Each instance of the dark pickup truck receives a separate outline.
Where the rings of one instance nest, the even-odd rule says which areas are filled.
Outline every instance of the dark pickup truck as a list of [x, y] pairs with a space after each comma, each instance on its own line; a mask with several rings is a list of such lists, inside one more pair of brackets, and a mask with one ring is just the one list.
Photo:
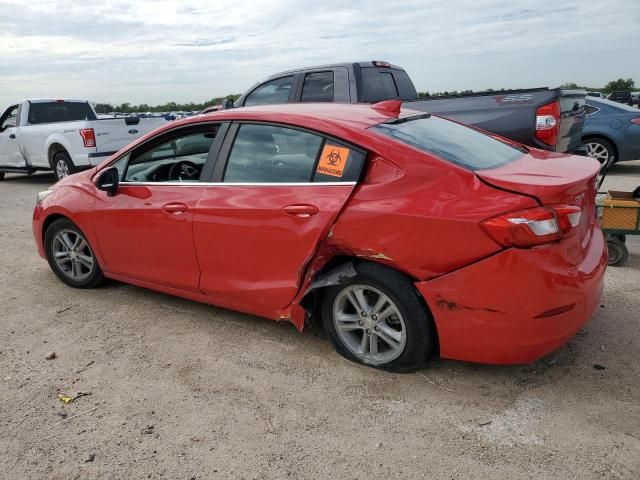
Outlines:
[[266, 104], [312, 102], [372, 103], [386, 100], [399, 99], [404, 101], [403, 108], [433, 113], [468, 124], [533, 147], [562, 152], [573, 151], [579, 147], [585, 114], [585, 91], [575, 90], [541, 88], [419, 98], [413, 83], [406, 72], [400, 67], [384, 62], [367, 62], [336, 64], [285, 71], [271, 76], [252, 87], [235, 102], [236, 107]]

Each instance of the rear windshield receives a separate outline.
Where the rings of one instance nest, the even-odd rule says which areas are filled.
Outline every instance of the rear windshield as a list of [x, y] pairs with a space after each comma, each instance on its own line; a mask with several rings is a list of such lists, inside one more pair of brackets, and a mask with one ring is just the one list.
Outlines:
[[366, 67], [361, 68], [362, 82], [362, 101], [369, 103], [392, 99], [398, 99], [407, 100], [417, 98], [417, 93], [406, 71], [388, 68]]
[[28, 124], [52, 123], [83, 120], [95, 120], [96, 116], [87, 102], [48, 102], [44, 103], [31, 103], [29, 109]]
[[398, 123], [381, 124], [371, 128], [375, 131], [418, 149], [465, 168], [472, 170], [492, 169], [512, 162], [521, 157], [525, 152], [521, 150], [473, 129], [435, 116], [418, 118]]

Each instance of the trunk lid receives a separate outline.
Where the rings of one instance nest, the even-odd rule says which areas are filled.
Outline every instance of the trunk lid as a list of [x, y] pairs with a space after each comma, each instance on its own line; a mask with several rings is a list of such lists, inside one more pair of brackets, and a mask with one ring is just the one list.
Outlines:
[[495, 187], [535, 197], [542, 205], [557, 204], [565, 204], [580, 205], [580, 196], [588, 191], [599, 171], [600, 166], [598, 162], [588, 157], [574, 156], [538, 150], [532, 150], [519, 159], [503, 166], [489, 170], [479, 170], [475, 172], [485, 182]]
[[528, 154], [513, 162], [495, 169], [475, 171], [476, 175], [490, 185], [500, 189], [534, 197], [544, 206], [575, 205], [581, 208], [579, 223], [563, 236], [561, 243], [562, 247], [556, 253], [569, 263], [575, 266], [582, 260], [590, 242], [596, 222], [595, 212], [596, 180], [600, 166], [598, 162], [588, 157], [574, 156], [532, 149]]

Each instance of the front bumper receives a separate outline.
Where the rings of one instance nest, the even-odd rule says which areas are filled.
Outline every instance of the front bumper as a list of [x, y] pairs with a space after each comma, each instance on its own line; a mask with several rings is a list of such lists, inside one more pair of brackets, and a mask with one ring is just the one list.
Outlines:
[[560, 249], [566, 249], [562, 242], [532, 249], [509, 249], [454, 272], [432, 280], [415, 283], [430, 307], [436, 324], [442, 358], [492, 364], [523, 364], [530, 363], [555, 350], [570, 340], [591, 317], [601, 298], [607, 259], [606, 243], [597, 226], [582, 260], [578, 265], [571, 265], [560, 260]]

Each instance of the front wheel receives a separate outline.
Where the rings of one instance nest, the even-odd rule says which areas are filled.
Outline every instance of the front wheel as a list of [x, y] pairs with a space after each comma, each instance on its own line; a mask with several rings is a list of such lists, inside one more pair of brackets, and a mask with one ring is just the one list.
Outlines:
[[66, 284], [76, 288], [94, 288], [104, 281], [104, 276], [95, 256], [83, 232], [72, 222], [66, 218], [56, 220], [47, 228], [44, 240], [47, 260], [54, 273]]
[[426, 361], [433, 349], [435, 335], [431, 317], [411, 282], [399, 272], [377, 264], [363, 262], [355, 265], [358, 275], [345, 280], [339, 285], [330, 287], [325, 290], [322, 301], [322, 313], [324, 325], [332, 344], [341, 355], [356, 362], [392, 371], [413, 371]]

